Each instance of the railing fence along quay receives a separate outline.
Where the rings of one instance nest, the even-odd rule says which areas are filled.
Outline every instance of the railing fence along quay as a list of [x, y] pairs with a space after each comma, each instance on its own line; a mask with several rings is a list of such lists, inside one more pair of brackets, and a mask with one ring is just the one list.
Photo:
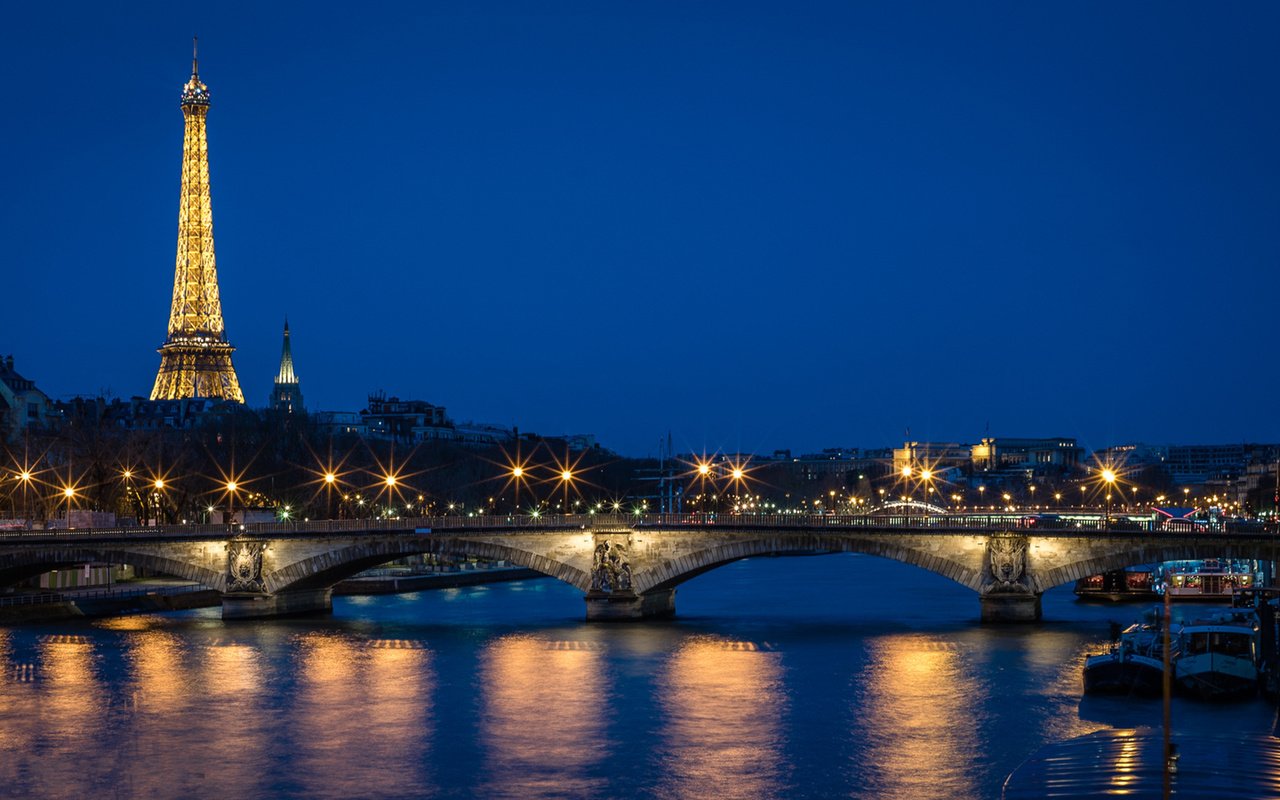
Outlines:
[[1014, 514], [837, 515], [825, 514], [719, 514], [688, 513], [671, 514], [501, 515], [299, 521], [237, 525], [203, 524], [90, 529], [0, 530], [0, 541], [101, 538], [159, 539], [246, 536], [348, 534], [414, 531], [425, 534], [437, 531], [562, 531], [567, 528], [628, 527], [720, 527], [784, 529], [849, 528], [922, 530], [931, 532], [994, 531], [1022, 530], [1046, 533], [1104, 532], [1118, 534], [1147, 532], [1194, 534], [1215, 533], [1264, 533], [1259, 523], [1226, 523], [1214, 529], [1168, 530], [1149, 520], [1126, 520], [1108, 525], [1101, 516], [1046, 519], [1044, 515]]

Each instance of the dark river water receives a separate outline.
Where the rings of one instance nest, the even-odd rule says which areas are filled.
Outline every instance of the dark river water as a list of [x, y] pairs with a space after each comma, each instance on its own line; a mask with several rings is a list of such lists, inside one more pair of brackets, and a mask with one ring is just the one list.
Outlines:
[[[337, 599], [332, 617], [224, 624], [215, 610], [0, 629], [0, 796], [43, 798], [577, 798], [998, 798], [1004, 777], [1043, 744], [1105, 728], [1160, 724], [1160, 701], [1081, 697], [1083, 656], [1105, 649], [1109, 620], [1130, 623], [1143, 607], [1081, 604], [1065, 586], [1045, 595], [1043, 625], [1011, 627], [980, 626], [976, 595], [942, 578], [895, 562], [855, 555], [743, 560], [680, 586], [675, 622], [587, 625], [580, 592], [550, 579], [387, 597]], [[1262, 701], [1210, 706], [1177, 699], [1173, 724], [1188, 731], [1273, 731], [1276, 712]]]

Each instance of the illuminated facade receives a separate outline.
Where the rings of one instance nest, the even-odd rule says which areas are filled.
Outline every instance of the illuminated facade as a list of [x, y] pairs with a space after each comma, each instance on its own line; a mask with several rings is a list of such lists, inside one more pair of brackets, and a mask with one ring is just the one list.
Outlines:
[[198, 77], [197, 62], [193, 53], [193, 71], [180, 96], [185, 121], [177, 251], [172, 304], [166, 343], [159, 349], [161, 364], [150, 396], [152, 400], [168, 400], [194, 397], [215, 398], [243, 403], [244, 399], [231, 359], [234, 348], [227, 342], [221, 309], [214, 252], [206, 131], [206, 119], [210, 101], [209, 89]]
[[290, 413], [302, 410], [302, 395], [298, 379], [294, 371], [291, 350], [289, 325], [286, 318], [284, 326], [281, 364], [274, 382], [274, 386], [270, 402], [270, 407], [275, 410]]

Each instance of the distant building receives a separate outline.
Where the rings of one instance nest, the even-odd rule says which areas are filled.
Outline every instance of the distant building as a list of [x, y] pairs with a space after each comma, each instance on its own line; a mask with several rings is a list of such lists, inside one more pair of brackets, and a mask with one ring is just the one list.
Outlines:
[[50, 399], [31, 381], [15, 371], [13, 355], [7, 355], [0, 364], [0, 438], [13, 439], [24, 430], [42, 428], [46, 426], [51, 407]]
[[286, 318], [284, 323], [282, 353], [280, 367], [274, 383], [269, 405], [272, 410], [288, 413], [303, 410], [302, 395], [298, 378], [295, 373], [291, 352], [290, 331]]
[[1033, 469], [1050, 467], [1069, 468], [1079, 465], [1083, 450], [1074, 438], [1066, 437], [1038, 438], [997, 438], [987, 437], [970, 448], [972, 469], [977, 470], [997, 470], [1006, 468]]
[[369, 395], [367, 408], [360, 412], [368, 437], [415, 443], [431, 440], [451, 440], [456, 438], [454, 427], [447, 417], [445, 408], [424, 401], [414, 400], [402, 400], [396, 396], [388, 397], [382, 391]]
[[349, 411], [319, 411], [311, 413], [311, 421], [316, 426], [320, 433], [330, 435], [354, 435], [362, 437], [368, 435], [368, 428], [359, 412]]
[[893, 471], [897, 473], [908, 467], [916, 469], [923, 465], [934, 470], [956, 467], [966, 468], [970, 465], [971, 453], [971, 445], [952, 442], [927, 442], [907, 441], [902, 448], [895, 448], [893, 452]]

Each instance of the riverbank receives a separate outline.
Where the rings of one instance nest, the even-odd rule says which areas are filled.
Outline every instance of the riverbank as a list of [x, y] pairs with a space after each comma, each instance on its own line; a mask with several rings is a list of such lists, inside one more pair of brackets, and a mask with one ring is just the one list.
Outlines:
[[[140, 613], [151, 613], [220, 606], [222, 593], [195, 583], [158, 580], [137, 583], [133, 588], [89, 589], [37, 595], [0, 598], [0, 625], [55, 621], [85, 617], [98, 618]], [[497, 567], [424, 574], [382, 575], [347, 579], [335, 585], [333, 595], [345, 596], [398, 594], [547, 577], [543, 573], [520, 567]]]

